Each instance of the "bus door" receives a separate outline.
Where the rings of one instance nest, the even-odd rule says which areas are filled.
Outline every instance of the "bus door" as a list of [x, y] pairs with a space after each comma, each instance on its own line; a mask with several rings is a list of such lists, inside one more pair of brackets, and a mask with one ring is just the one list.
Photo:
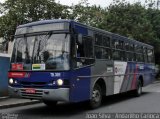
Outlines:
[[72, 73], [72, 77], [70, 81], [71, 86], [70, 91], [70, 101], [73, 102], [77, 102], [87, 100], [89, 100], [90, 96], [90, 77], [89, 77], [91, 74], [90, 67], [82, 67], [84, 68], [79, 68], [74, 70]]
[[84, 36], [81, 35], [76, 39], [80, 39], [76, 41], [75, 48], [75, 56], [73, 61], [74, 69], [72, 73], [71, 85], [70, 96], [70, 100], [76, 102], [76, 101], [80, 101], [89, 100], [90, 98], [90, 87], [91, 73], [91, 69], [93, 62], [94, 64], [93, 47], [93, 42], [92, 37]]

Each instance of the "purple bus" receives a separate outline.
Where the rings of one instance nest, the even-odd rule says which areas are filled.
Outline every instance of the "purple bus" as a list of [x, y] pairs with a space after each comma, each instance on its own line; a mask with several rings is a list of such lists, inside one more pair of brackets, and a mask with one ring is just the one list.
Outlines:
[[91, 108], [96, 108], [101, 105], [102, 97], [105, 96], [112, 95], [129, 91], [137, 96], [140, 96], [142, 92], [142, 87], [154, 82], [155, 77], [154, 51], [153, 47], [147, 44], [139, 42], [135, 40], [96, 28], [92, 27], [70, 20], [46, 20], [42, 21], [34, 22], [18, 26], [15, 34], [14, 45], [11, 60], [10, 70], [8, 75], [9, 79], [9, 90], [11, 95], [22, 98], [42, 100], [46, 105], [51, 106], [56, 105], [58, 101], [71, 102], [78, 102], [87, 101]]

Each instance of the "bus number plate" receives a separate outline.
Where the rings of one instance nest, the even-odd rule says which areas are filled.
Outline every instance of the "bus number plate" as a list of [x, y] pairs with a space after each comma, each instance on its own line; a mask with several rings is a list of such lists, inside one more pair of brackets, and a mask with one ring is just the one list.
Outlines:
[[25, 91], [26, 93], [35, 94], [36, 93], [35, 89], [26, 89]]

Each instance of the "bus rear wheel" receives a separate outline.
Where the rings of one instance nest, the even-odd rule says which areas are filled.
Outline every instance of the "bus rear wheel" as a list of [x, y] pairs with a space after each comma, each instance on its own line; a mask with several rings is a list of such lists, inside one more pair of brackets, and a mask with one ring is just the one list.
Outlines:
[[137, 97], [141, 96], [142, 92], [142, 83], [139, 79], [137, 82], [137, 86], [133, 93], [135, 94], [133, 95]]
[[95, 85], [92, 92], [92, 96], [89, 102], [89, 107], [92, 109], [94, 109], [100, 106], [101, 105], [102, 97], [102, 91], [101, 87], [97, 84], [95, 84]]
[[57, 105], [57, 101], [53, 101], [43, 100], [44, 104], [48, 106], [49, 107], [55, 107]]

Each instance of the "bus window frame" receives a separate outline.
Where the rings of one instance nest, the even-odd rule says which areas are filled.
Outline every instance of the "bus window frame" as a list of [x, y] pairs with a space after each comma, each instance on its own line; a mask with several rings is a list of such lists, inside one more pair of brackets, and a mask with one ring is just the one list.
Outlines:
[[[94, 50], [95, 56], [94, 54], [95, 58], [95, 59], [100, 60], [112, 60], [112, 38], [111, 34], [104, 34], [97, 32], [96, 31], [94, 35], [95, 39], [94, 46]], [[97, 49], [96, 51], [97, 48], [101, 48], [101, 50], [105, 50], [104, 49], [109, 51], [110, 53], [110, 57], [108, 58], [104, 58], [100, 57], [102, 58], [98, 58], [96, 57], [96, 53]], [[96, 43], [96, 36], [101, 36], [102, 39], [100, 40], [102, 41], [101, 45], [97, 44]], [[104, 39], [109, 39], [109, 46], [105, 46], [103, 45], [104, 43]], [[102, 51], [102, 55], [103, 57], [103, 53]]]
[[[88, 39], [92, 40], [92, 49], [93, 57], [92, 58], [90, 57], [86, 57], [84, 53], [84, 57], [78, 57], [77, 51], [78, 50], [77, 47], [77, 45], [78, 40], [79, 36], [78, 38], [79, 34], [76, 34], [75, 38], [74, 36], [75, 40], [75, 46], [74, 50], [75, 48], [74, 56], [73, 54], [75, 61], [75, 63], [79, 62], [83, 65], [79, 66], [76, 66], [78, 65], [74, 66], [75, 69], [80, 68], [81, 68], [92, 65], [95, 63], [95, 59], [94, 46], [94, 38], [92, 36], [88, 36], [86, 35], [80, 34], [82, 37], [82, 44], [84, 41], [83, 40], [84, 38], [88, 38]], [[85, 64], [86, 61], [89, 61], [90, 59], [91, 63], [89, 64]], [[85, 50], [85, 47], [82, 49]], [[85, 54], [85, 51], [84, 52]]]

